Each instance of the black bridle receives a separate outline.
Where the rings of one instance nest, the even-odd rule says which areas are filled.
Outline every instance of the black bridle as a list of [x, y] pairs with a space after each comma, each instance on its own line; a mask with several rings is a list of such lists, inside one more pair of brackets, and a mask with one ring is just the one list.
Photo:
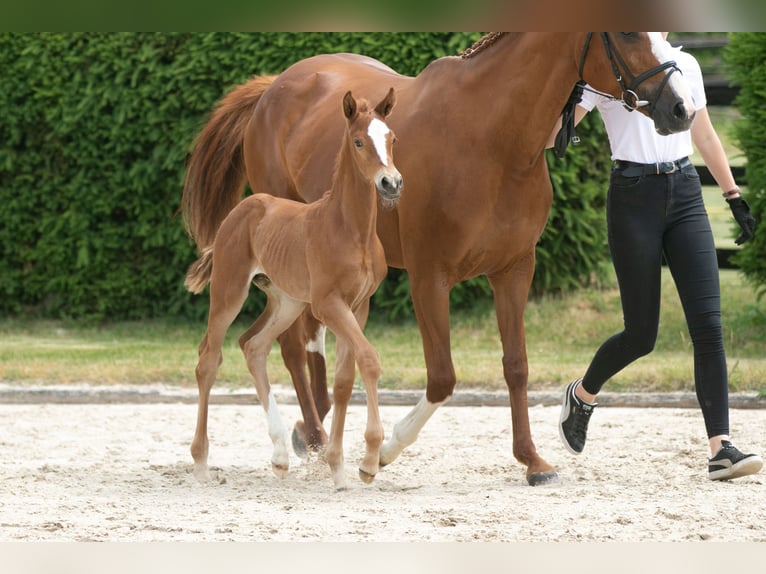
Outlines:
[[[575, 106], [580, 102], [584, 89], [615, 101], [620, 101], [627, 111], [631, 111], [648, 106], [648, 115], [652, 118], [655, 108], [655, 104], [668, 82], [673, 72], [680, 71], [675, 61], [667, 61], [637, 76], [632, 74], [620, 52], [612, 42], [607, 32], [600, 33], [607, 57], [621, 91], [621, 97], [617, 98], [587, 86], [583, 78], [583, 72], [593, 33], [589, 32], [587, 36], [581, 53], [578, 72], [579, 78], [562, 112], [562, 126], [556, 137], [555, 144], [555, 152], [558, 158], [562, 158], [570, 140], [574, 145], [580, 142], [575, 134], [574, 123]], [[639, 99], [636, 91], [641, 83], [653, 76], [670, 68], [665, 75], [655, 94], [654, 101]]]

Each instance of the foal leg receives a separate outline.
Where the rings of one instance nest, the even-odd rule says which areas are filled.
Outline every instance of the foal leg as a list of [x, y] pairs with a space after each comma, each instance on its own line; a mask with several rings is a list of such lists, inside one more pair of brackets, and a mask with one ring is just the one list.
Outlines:
[[[278, 337], [283, 360], [291, 376], [303, 417], [303, 419], [296, 422], [292, 437], [293, 449], [298, 456], [305, 457], [309, 450], [316, 452], [322, 450], [327, 443], [327, 436], [322, 422], [329, 409], [329, 399], [327, 395], [326, 376], [324, 364], [324, 327], [315, 320], [307, 309], [296, 322]], [[325, 404], [315, 393], [317, 362], [314, 356], [321, 352], [321, 381], [323, 381]], [[312, 330], [308, 325], [309, 320], [319, 327]], [[306, 375], [306, 364], [309, 364], [309, 379]]]
[[331, 403], [328, 391], [325, 346], [326, 327], [315, 318], [312, 313], [308, 311], [303, 314], [304, 328], [309, 340], [306, 347], [308, 362], [309, 377], [314, 404], [321, 424], [331, 408]]
[[528, 368], [523, 317], [534, 269], [534, 251], [507, 272], [489, 277], [494, 294], [497, 319], [503, 347], [503, 367], [504, 375], [509, 391], [512, 419], [513, 441], [513, 452], [516, 459], [527, 466], [526, 476], [528, 483], [533, 486], [559, 482], [555, 469], [538, 455], [531, 435], [528, 411], [527, 386], [528, 382]]
[[261, 279], [256, 283], [268, 296], [266, 307], [256, 321], [239, 339], [239, 344], [245, 356], [248, 367], [253, 377], [258, 398], [266, 413], [269, 426], [269, 435], [274, 446], [272, 457], [272, 469], [279, 478], [285, 478], [289, 469], [288, 440], [287, 428], [282, 420], [276, 400], [271, 392], [267, 372], [267, 358], [276, 337], [292, 324], [304, 309], [305, 304], [290, 298], [266, 279]]
[[379, 469], [380, 449], [383, 439], [383, 430], [380, 418], [377, 389], [381, 368], [377, 352], [364, 336], [363, 330], [369, 311], [369, 300], [365, 300], [355, 313], [339, 300], [323, 304], [319, 311], [318, 316], [337, 336], [336, 359], [336, 372], [333, 390], [333, 416], [326, 456], [332, 472], [336, 488], [341, 489], [345, 488], [345, 476], [343, 468], [343, 447], [342, 442], [347, 408], [352, 392], [355, 372], [354, 361], [358, 367], [365, 386], [367, 402], [367, 421], [365, 433], [366, 452], [359, 469], [360, 479], [368, 483], [373, 480]]
[[434, 413], [451, 398], [456, 383], [456, 379], [450, 351], [449, 298], [449, 288], [435, 278], [419, 279], [415, 274], [410, 275], [413, 302], [421, 334], [427, 373], [427, 384], [426, 393], [415, 407], [400, 421], [395, 424], [391, 438], [385, 442], [381, 449], [380, 463], [383, 467], [394, 461], [406, 447], [414, 443], [419, 433]]
[[209, 447], [207, 432], [208, 410], [210, 393], [219, 367], [222, 361], [222, 348], [225, 334], [239, 312], [247, 296], [249, 289], [249, 278], [246, 270], [238, 272], [235, 277], [217, 278], [216, 267], [214, 267], [210, 290], [210, 305], [208, 327], [199, 347], [199, 358], [195, 372], [198, 385], [198, 407], [196, 428], [190, 451], [194, 460], [194, 476], [200, 480], [208, 480], [209, 476], [207, 460]]

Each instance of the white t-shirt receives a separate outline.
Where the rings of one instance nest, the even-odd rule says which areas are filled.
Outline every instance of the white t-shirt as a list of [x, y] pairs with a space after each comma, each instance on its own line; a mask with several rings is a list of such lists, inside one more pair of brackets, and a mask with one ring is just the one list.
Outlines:
[[[607, 99], [586, 89], [579, 105], [589, 111], [596, 107], [602, 116], [609, 139], [612, 152], [611, 156], [612, 160], [623, 160], [650, 164], [654, 163], [674, 161], [692, 154], [694, 150], [690, 130], [668, 135], [659, 135], [655, 130], [653, 120], [637, 111], [629, 111], [624, 108], [621, 102]], [[695, 109], [699, 110], [707, 105], [701, 69], [697, 61], [692, 55], [678, 49], [673, 49], [675, 61], [689, 85]]]

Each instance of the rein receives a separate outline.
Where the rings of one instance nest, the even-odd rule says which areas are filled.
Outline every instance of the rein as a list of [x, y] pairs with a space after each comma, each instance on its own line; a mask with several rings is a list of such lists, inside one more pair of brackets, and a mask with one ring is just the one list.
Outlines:
[[[666, 74], [656, 92], [654, 100], [657, 100], [667, 84], [673, 72], [680, 71], [675, 61], [667, 61], [637, 76], [631, 73], [623, 57], [611, 41], [607, 32], [601, 32], [600, 36], [616, 80], [621, 89], [621, 97], [618, 98], [587, 86], [583, 78], [583, 73], [586, 59], [593, 33], [588, 32], [581, 54], [578, 71], [579, 78], [562, 112], [562, 126], [556, 136], [554, 148], [557, 158], [562, 159], [570, 141], [575, 145], [581, 142], [575, 133], [574, 119], [576, 106], [581, 100], [583, 91], [588, 91], [599, 95], [612, 101], [620, 101], [627, 111], [632, 111], [649, 105], [649, 117], [653, 116], [655, 104], [648, 100], [640, 100], [636, 91], [639, 85], [649, 78], [670, 68]], [[628, 85], [623, 78], [623, 74], [628, 78]], [[621, 66], [623, 73], [619, 72]]]

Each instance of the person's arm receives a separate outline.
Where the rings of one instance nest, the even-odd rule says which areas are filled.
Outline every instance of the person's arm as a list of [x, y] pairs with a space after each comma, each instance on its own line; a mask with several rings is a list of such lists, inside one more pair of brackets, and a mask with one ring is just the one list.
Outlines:
[[740, 192], [732, 173], [723, 147], [710, 119], [707, 108], [703, 107], [697, 111], [691, 130], [692, 140], [713, 177], [723, 192], [723, 195], [730, 207], [733, 215], [741, 229], [741, 233], [734, 242], [739, 245], [752, 238], [755, 228], [755, 218], [751, 215], [747, 202], [741, 197]]
[[692, 140], [707, 167], [727, 199], [739, 197], [739, 191], [731, 171], [728, 160], [718, 135], [712, 124], [707, 108], [703, 107], [697, 111], [691, 129]]
[[[552, 148], [555, 143], [555, 139], [557, 134], [561, 128], [561, 116], [559, 116], [555, 126], [548, 139], [546, 145], [546, 149]], [[578, 104], [575, 108], [575, 124], [576, 126], [589, 111]]]

